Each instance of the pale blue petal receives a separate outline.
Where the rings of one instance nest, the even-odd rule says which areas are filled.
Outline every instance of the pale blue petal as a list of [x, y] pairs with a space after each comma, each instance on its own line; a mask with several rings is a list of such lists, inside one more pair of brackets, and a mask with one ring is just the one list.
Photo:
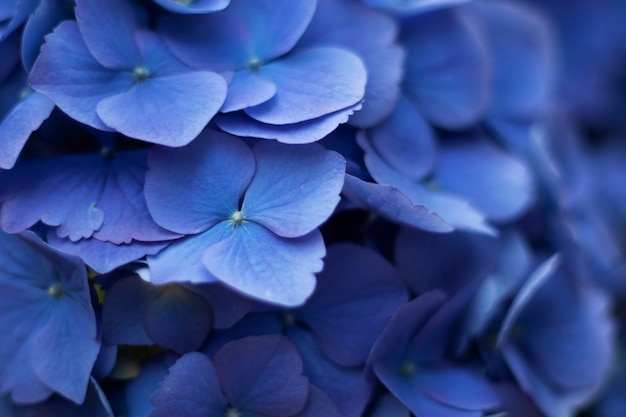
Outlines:
[[161, 145], [172, 146], [183, 146], [197, 137], [220, 108], [226, 96], [226, 83], [222, 77], [214, 73], [198, 71], [160, 77], [149, 78], [142, 82], [137, 83], [127, 91], [111, 95], [99, 101], [96, 107], [97, 114], [106, 125], [130, 137]]
[[264, 64], [288, 52], [301, 36], [312, 17], [316, 6], [316, 0], [303, 0], [296, 2], [289, 0], [240, 0], [231, 3], [229, 7], [218, 13], [199, 16], [170, 16], [161, 21], [160, 28], [170, 48], [179, 58], [192, 67], [217, 71], [238, 70], [246, 69], [251, 61]]
[[297, 123], [313, 119], [353, 106], [363, 99], [366, 80], [366, 70], [360, 58], [346, 50], [329, 47], [320, 47], [308, 49], [267, 65], [259, 70], [259, 74], [273, 81], [277, 88], [276, 96], [264, 103], [244, 110], [249, 116], [263, 123], [280, 125]]
[[217, 115], [215, 121], [218, 126], [225, 131], [238, 136], [273, 139], [283, 143], [294, 144], [302, 144], [311, 143], [320, 140], [336, 129], [339, 124], [346, 123], [353, 113], [361, 108], [360, 103], [353, 106], [319, 118], [299, 123], [283, 125], [274, 125], [261, 123], [242, 112]]
[[305, 302], [315, 288], [315, 274], [323, 268], [322, 258], [325, 254], [325, 249], [321, 234], [316, 230], [302, 237], [290, 239], [277, 236], [264, 227], [252, 222], [245, 223], [233, 229], [231, 222], [224, 222], [215, 226], [214, 229], [222, 229], [224, 234], [231, 233], [228, 237], [207, 248], [202, 259], [208, 270], [223, 282], [233, 288], [250, 296], [268, 302], [288, 306], [296, 306]]
[[173, 12], [183, 14], [201, 14], [214, 12], [222, 10], [229, 6], [231, 0], [153, 0], [166, 9]]
[[104, 67], [91, 55], [84, 42], [77, 24], [72, 21], [64, 21], [48, 36], [39, 56], [30, 74], [29, 81], [33, 88], [51, 98], [57, 106], [75, 120], [101, 130], [112, 130], [99, 117], [96, 112], [96, 106], [103, 98], [123, 92], [131, 88], [133, 81], [131, 72], [121, 72], [108, 69]]
[[122, 69], [131, 70], [136, 66], [141, 64], [141, 59], [139, 49], [133, 37], [138, 26], [133, 9], [129, 3], [123, 0], [108, 0], [104, 2], [100, 0], [76, 0], [76, 17], [81, 34], [88, 49], [98, 62], [109, 69]]
[[328, 151], [318, 144], [298, 145], [287, 145], [269, 141], [260, 141], [253, 150], [256, 161], [256, 173], [245, 194], [242, 206], [242, 210], [247, 219], [261, 224], [280, 236], [291, 238], [305, 235], [318, 227], [329, 218], [340, 199], [339, 194], [343, 185], [345, 170], [345, 161], [342, 156], [333, 151]]
[[157, 223], [169, 230], [179, 233], [190, 234], [204, 232], [220, 221], [226, 220], [239, 209], [240, 201], [254, 174], [255, 164], [253, 153], [244, 142], [237, 138], [220, 132], [208, 131], [187, 146], [176, 149], [161, 147], [154, 147], [148, 157], [149, 170], [146, 174], [144, 193], [149, 211]]

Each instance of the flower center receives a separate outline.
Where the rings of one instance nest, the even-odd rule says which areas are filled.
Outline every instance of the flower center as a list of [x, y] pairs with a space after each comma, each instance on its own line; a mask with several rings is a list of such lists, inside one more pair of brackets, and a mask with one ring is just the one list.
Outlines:
[[235, 408], [230, 407], [227, 412], [226, 416], [224, 417], [241, 417], [241, 413]]
[[64, 292], [61, 283], [58, 282], [53, 284], [48, 287], [48, 292], [51, 297], [59, 299], [62, 296]]
[[258, 71], [261, 67], [262, 65], [262, 63], [258, 58], [254, 57], [248, 61], [247, 66], [249, 70], [254, 72]]
[[414, 375], [417, 369], [415, 365], [412, 361], [407, 360], [402, 362], [398, 368], [398, 372], [402, 375], [405, 376], [410, 377]]
[[136, 67], [133, 71], [133, 76], [135, 81], [138, 82], [142, 82], [149, 78], [151, 74], [147, 68], [143, 66], [139, 66], [141, 67]]
[[294, 325], [295, 323], [295, 318], [292, 312], [287, 312], [283, 314], [282, 319], [282, 320], [284, 327], [290, 327]]
[[230, 220], [234, 227], [240, 226], [241, 225], [246, 222], [245, 216], [244, 214], [241, 210], [237, 210], [230, 216]]

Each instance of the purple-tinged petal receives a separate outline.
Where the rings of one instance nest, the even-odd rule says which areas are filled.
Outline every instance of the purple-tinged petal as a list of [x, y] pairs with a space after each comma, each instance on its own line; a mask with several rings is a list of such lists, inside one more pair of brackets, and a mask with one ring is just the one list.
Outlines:
[[453, 192], [458, 195], [467, 197], [468, 201], [482, 212], [489, 219], [495, 221], [509, 221], [522, 214], [532, 202], [534, 194], [533, 179], [529, 170], [526, 166], [512, 156], [503, 152], [491, 144], [482, 142], [456, 144], [441, 147], [434, 173], [435, 181], [444, 190]]
[[0, 147], [0, 168], [5, 169], [13, 168], [21, 151], [32, 132], [38, 129], [41, 125], [50, 115], [55, 105], [50, 99], [43, 95], [26, 88], [23, 92], [26, 97], [17, 102], [14, 108], [0, 120], [0, 136], [2, 140]]
[[147, 334], [157, 345], [182, 353], [198, 350], [207, 336], [211, 328], [213, 320], [213, 313], [210, 305], [204, 298], [182, 286], [172, 285], [157, 288], [156, 298], [150, 302], [145, 311], [143, 321]]
[[311, 330], [319, 347], [330, 359], [343, 366], [357, 366], [364, 363], [374, 342], [393, 314], [407, 301], [408, 295], [397, 270], [375, 251], [350, 244], [338, 244], [329, 247], [324, 269], [319, 275], [316, 290], [306, 304], [294, 312], [296, 319], [305, 322]]
[[321, 117], [352, 106], [361, 101], [363, 97], [367, 77], [365, 68], [360, 58], [347, 50], [331, 47], [320, 47], [308, 49], [262, 67], [258, 73], [276, 83], [277, 92], [273, 98], [260, 105], [244, 109], [249, 116], [263, 123], [279, 125], [297, 123]]
[[275, 125], [262, 123], [252, 118], [243, 112], [217, 115], [215, 119], [216, 124], [223, 130], [235, 135], [247, 137], [251, 137], [269, 139], [274, 139], [280, 142], [290, 144], [305, 144], [314, 142], [323, 138], [336, 129], [339, 124], [346, 123], [351, 115], [362, 107], [360, 103], [351, 107], [311, 120], [299, 123], [280, 125]]
[[451, 11], [446, 10], [415, 17], [405, 22], [401, 40], [407, 49], [407, 58], [404, 92], [416, 105], [429, 121], [443, 127], [453, 129], [464, 127], [474, 122], [482, 115], [487, 103], [487, 64], [485, 55], [477, 35], [473, 32], [472, 28]]
[[243, 109], [247, 107], [255, 106], [267, 101], [273, 97], [276, 93], [276, 87], [275, 83], [265, 77], [260, 76], [258, 73], [247, 71], [237, 71], [234, 75], [228, 87], [228, 92], [225, 101], [220, 110], [222, 112], [229, 112]]
[[239, 202], [255, 173], [255, 161], [252, 151], [240, 139], [218, 132], [208, 132], [184, 148], [173, 149], [162, 147], [155, 147], [150, 153], [148, 158], [149, 170], [146, 174], [144, 193], [150, 213], [158, 224], [177, 233], [191, 234], [206, 231], [220, 221], [226, 220], [235, 212], [239, 210]]
[[310, 383], [321, 389], [328, 394], [344, 417], [361, 417], [374, 388], [373, 384], [366, 380], [360, 367], [348, 367], [340, 366], [330, 360], [319, 348], [318, 344], [309, 331], [300, 326], [296, 325], [285, 328], [285, 333], [294, 344], [301, 355], [304, 366], [304, 375], [308, 378]]
[[29, 81], [33, 88], [51, 98], [59, 108], [75, 120], [101, 130], [112, 130], [99, 117], [96, 112], [96, 106], [103, 98], [120, 93], [129, 89], [133, 84], [133, 78], [130, 71], [126, 72], [113, 71], [104, 67], [92, 56], [84, 42], [77, 24], [72, 21], [64, 21], [48, 36], [39, 56], [30, 74]]
[[148, 168], [146, 152], [139, 151], [135, 152], [117, 152], [108, 163], [108, 172], [97, 205], [106, 214], [101, 228], [94, 232], [93, 238], [103, 241], [119, 244], [123, 243], [128, 244], [133, 240], [146, 242], [161, 241], [178, 237], [178, 236], [158, 226], [152, 218], [149, 213], [143, 193], [145, 172]]
[[40, 220], [45, 224], [58, 227], [57, 232], [60, 237], [67, 237], [75, 241], [81, 238], [89, 237], [102, 226], [105, 214], [97, 205], [101, 195], [103, 178], [106, 178], [107, 166], [102, 163], [94, 163], [98, 155], [88, 156], [73, 155], [56, 159], [30, 160], [5, 173], [2, 179], [2, 196], [3, 202], [0, 220], [3, 230], [13, 233], [27, 229]]
[[56, 233], [48, 233], [48, 242], [53, 246], [63, 251], [77, 256], [83, 260], [90, 268], [99, 273], [106, 273], [110, 272], [116, 268], [141, 258], [147, 255], [155, 255], [170, 243], [168, 242], [149, 242], [133, 241], [127, 244], [116, 244], [109, 242], [103, 242], [94, 238], [84, 239], [74, 242], [68, 239], [58, 237]]
[[390, 166], [411, 180], [420, 181], [430, 172], [435, 163], [436, 146], [434, 136], [430, 127], [420, 114], [413, 103], [401, 95], [398, 100], [395, 108], [389, 117], [373, 128], [364, 132], [358, 142], [368, 141], [367, 145], [362, 146], [368, 159], [368, 153], [374, 152]]
[[247, 222], [236, 227], [229, 221], [214, 226], [211, 232], [218, 233], [229, 236], [206, 248], [202, 260], [207, 269], [221, 281], [235, 289], [260, 300], [287, 306], [296, 306], [305, 302], [315, 288], [315, 273], [320, 271], [323, 266], [322, 258], [325, 254], [325, 248], [321, 234], [316, 230], [304, 236], [291, 239], [279, 237], [264, 227], [253, 222]]
[[303, 33], [312, 18], [316, 5], [316, 0], [307, 0], [295, 2], [288, 0], [239, 0], [230, 4], [228, 8], [218, 13], [199, 16], [170, 16], [161, 20], [160, 28], [171, 50], [183, 61], [192, 67], [217, 71], [239, 70], [246, 69], [249, 64], [262, 65], [290, 51]]
[[136, 20], [134, 11], [130, 4], [123, 0], [108, 0], [104, 2], [97, 0], [76, 0], [76, 19], [86, 46], [98, 62], [109, 69], [132, 69], [136, 66], [141, 64], [141, 58], [138, 46], [135, 42], [134, 34], [139, 28]]
[[269, 335], [267, 336], [250, 336], [224, 345], [214, 357], [213, 362], [225, 396], [232, 406], [244, 413], [248, 412], [279, 417], [287, 417], [295, 414], [302, 410], [308, 397], [309, 385], [306, 377], [302, 376], [302, 361], [294, 345], [285, 337], [281, 335]]
[[302, 236], [314, 230], [329, 218], [340, 199], [339, 194], [343, 185], [345, 170], [345, 160], [337, 152], [326, 150], [319, 144], [295, 145], [287, 145], [269, 141], [261, 141], [253, 149], [256, 161], [256, 172], [245, 194], [241, 210], [247, 220], [259, 223], [278, 235], [289, 238]]
[[153, 0], [157, 3], [171, 12], [183, 14], [201, 14], [214, 12], [222, 10], [229, 6], [231, 0]]
[[121, 152], [110, 157], [104, 154], [86, 154], [25, 161], [0, 180], [4, 202], [0, 221], [5, 231], [16, 232], [28, 228], [39, 220], [50, 226], [59, 226], [57, 230], [59, 237], [68, 237], [74, 241], [92, 236], [100, 241], [110, 241], [117, 244], [129, 243], [134, 239], [145, 241], [158, 241], [178, 237], [160, 227], [150, 217], [142, 192], [144, 173], [147, 169], [146, 152], [133, 152]]
[[351, 175], [346, 175], [344, 186], [342, 193], [345, 197], [360, 208], [373, 211], [389, 221], [432, 232], [445, 233], [454, 230], [452, 226], [445, 221], [437, 214], [431, 211], [423, 205], [415, 204], [405, 195], [394, 187], [365, 182]]
[[484, 377], [477, 373], [461, 367], [454, 367], [438, 366], [432, 369], [424, 368], [420, 368], [419, 373], [420, 387], [423, 392], [439, 402], [455, 407], [472, 410], [496, 409], [500, 402], [494, 387], [490, 385]]
[[149, 142], [169, 146], [182, 146], [190, 142], [199, 135], [221, 106], [226, 95], [226, 83], [222, 77], [214, 73], [198, 71], [178, 74], [165, 77], [155, 77], [136, 84], [128, 91], [102, 99], [96, 106], [97, 114], [106, 125], [128, 136]]
[[317, 417], [321, 416], [328, 417], [341, 417], [345, 414], [341, 414], [335, 405], [328, 396], [328, 395], [318, 388], [312, 385], [309, 385], [309, 392], [306, 404], [302, 411], [301, 411], [294, 417]]
[[214, 283], [189, 286], [188, 289], [204, 297], [210, 304], [213, 310], [214, 319], [213, 326], [217, 329], [226, 329], [231, 327], [241, 320], [250, 310], [253, 304], [249, 298], [243, 296], [228, 288], [219, 282]]
[[214, 417], [222, 417], [226, 415], [228, 406], [221, 390], [219, 381], [214, 367], [209, 358], [200, 353], [192, 352], [184, 355], [170, 368], [169, 373], [152, 397], [151, 401], [155, 408], [147, 417], [170, 417], [174, 415], [182, 417], [195, 417], [199, 416]]
[[156, 288], [152, 285], [135, 276], [120, 279], [107, 290], [105, 301], [102, 312], [102, 329], [104, 341], [111, 344], [146, 345], [150, 345], [154, 343], [147, 333], [142, 321], [146, 307], [156, 296]]

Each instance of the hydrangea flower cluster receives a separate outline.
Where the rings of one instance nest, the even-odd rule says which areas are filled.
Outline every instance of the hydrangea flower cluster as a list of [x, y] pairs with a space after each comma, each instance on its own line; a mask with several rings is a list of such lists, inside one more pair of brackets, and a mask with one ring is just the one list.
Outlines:
[[617, 0], [24, 0], [0, 0], [0, 416], [5, 417], [61, 416], [132, 417], [623, 417], [626, 413], [626, 196], [626, 97], [623, 86], [626, 75], [626, 6]]

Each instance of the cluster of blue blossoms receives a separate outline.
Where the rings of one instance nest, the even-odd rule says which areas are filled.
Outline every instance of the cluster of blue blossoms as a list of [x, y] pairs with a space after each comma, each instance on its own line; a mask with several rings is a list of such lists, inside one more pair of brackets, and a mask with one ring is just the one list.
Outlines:
[[626, 415], [626, 29], [626, 2], [616, 0], [0, 0], [0, 417], [565, 417], [622, 417]]

